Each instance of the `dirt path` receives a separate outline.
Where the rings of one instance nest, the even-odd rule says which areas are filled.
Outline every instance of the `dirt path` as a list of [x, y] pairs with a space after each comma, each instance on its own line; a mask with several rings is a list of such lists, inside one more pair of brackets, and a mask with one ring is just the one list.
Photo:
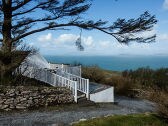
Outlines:
[[132, 99], [125, 97], [116, 97], [116, 101], [119, 103], [117, 105], [111, 104], [99, 104], [92, 106], [85, 106], [73, 105], [60, 108], [62, 109], [54, 110], [36, 111], [20, 113], [8, 114], [0, 114], [0, 126], [66, 126], [71, 123], [77, 121], [81, 119], [89, 119], [94, 117], [98, 117], [110, 115], [119, 114], [121, 115], [126, 114], [136, 113], [153, 112], [157, 109], [155, 109], [155, 104], [146, 100]]

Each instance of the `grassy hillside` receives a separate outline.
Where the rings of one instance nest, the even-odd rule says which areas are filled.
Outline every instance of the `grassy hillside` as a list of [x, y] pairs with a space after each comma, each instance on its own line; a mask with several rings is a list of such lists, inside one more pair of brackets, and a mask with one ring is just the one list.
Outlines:
[[168, 126], [168, 122], [167, 124], [166, 121], [161, 119], [154, 115], [148, 114], [136, 114], [132, 115], [121, 115], [106, 117], [93, 119], [81, 122], [77, 123], [79, 124], [75, 124], [72, 126]]

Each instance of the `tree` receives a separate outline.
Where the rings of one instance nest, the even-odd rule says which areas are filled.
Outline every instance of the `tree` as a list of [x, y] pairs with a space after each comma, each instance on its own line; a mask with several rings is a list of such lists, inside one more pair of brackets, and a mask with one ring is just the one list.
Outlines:
[[[143, 32], [147, 30], [151, 30], [156, 22], [155, 16], [151, 15], [147, 12], [144, 12], [139, 18], [127, 20], [123, 19], [118, 19], [111, 25], [106, 21], [100, 20], [96, 21], [90, 20], [85, 20], [80, 16], [90, 8], [91, 4], [91, 0], [0, 0], [0, 29], [1, 37], [0, 42], [2, 46], [0, 52], [1, 76], [9, 77], [13, 69], [11, 68], [16, 68], [20, 63], [13, 65], [16, 59], [12, 59], [12, 54], [13, 56], [14, 51], [12, 47], [17, 44], [22, 42], [22, 39], [30, 35], [47, 30], [65, 30], [69, 26], [73, 26], [88, 30], [96, 29], [112, 36], [117, 39], [121, 43], [127, 44], [131, 41], [135, 41], [139, 42], [148, 43], [155, 40], [155, 35], [146, 38], [137, 36], [137, 33]], [[36, 14], [36, 16], [33, 15]]]

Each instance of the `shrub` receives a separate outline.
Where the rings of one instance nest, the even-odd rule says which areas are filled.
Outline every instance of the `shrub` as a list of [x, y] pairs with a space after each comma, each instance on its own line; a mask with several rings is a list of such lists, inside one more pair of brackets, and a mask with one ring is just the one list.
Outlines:
[[105, 81], [105, 75], [103, 71], [104, 70], [102, 70], [97, 66], [84, 67], [86, 66], [82, 67], [82, 77], [87, 78], [91, 81], [93, 82], [100, 83], [104, 83]]
[[134, 88], [132, 81], [128, 78], [127, 78], [120, 76], [112, 76], [112, 77], [106, 80], [106, 84], [111, 85], [115, 87], [115, 92], [118, 94], [125, 95], [129, 96], [127, 95], [130, 95], [130, 91]]
[[122, 72], [122, 76], [124, 77], [128, 77], [132, 79], [132, 82], [133, 80], [136, 84], [138, 82], [142, 87], [147, 88], [156, 87], [161, 89], [162, 90], [167, 90], [168, 88], [168, 68], [161, 68], [157, 70], [153, 70], [148, 67], [144, 68], [139, 68], [136, 70], [127, 70]]
[[154, 90], [156, 91], [153, 91], [152, 96], [151, 95], [152, 100], [156, 102], [158, 105], [158, 112], [160, 116], [167, 119], [168, 121], [168, 100], [167, 95], [168, 97], [168, 92], [164, 91], [156, 90], [158, 91]]
[[168, 93], [165, 92], [161, 92], [159, 98], [159, 114], [163, 117], [167, 119], [168, 119], [168, 98], [167, 100]]

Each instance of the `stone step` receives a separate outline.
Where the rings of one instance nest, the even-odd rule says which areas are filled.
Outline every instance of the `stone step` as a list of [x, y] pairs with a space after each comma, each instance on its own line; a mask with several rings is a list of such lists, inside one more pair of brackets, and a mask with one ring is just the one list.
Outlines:
[[77, 92], [77, 97], [78, 99], [84, 97], [86, 97], [86, 94], [82, 92], [78, 91]]
[[78, 95], [77, 98], [79, 99], [85, 97], [86, 99], [86, 94], [81, 94], [83, 95]]
[[82, 97], [78, 99], [78, 105], [82, 106], [83, 107], [84, 107], [87, 106], [85, 107], [90, 106], [94, 106], [96, 104], [94, 102], [89, 100], [85, 97]]

